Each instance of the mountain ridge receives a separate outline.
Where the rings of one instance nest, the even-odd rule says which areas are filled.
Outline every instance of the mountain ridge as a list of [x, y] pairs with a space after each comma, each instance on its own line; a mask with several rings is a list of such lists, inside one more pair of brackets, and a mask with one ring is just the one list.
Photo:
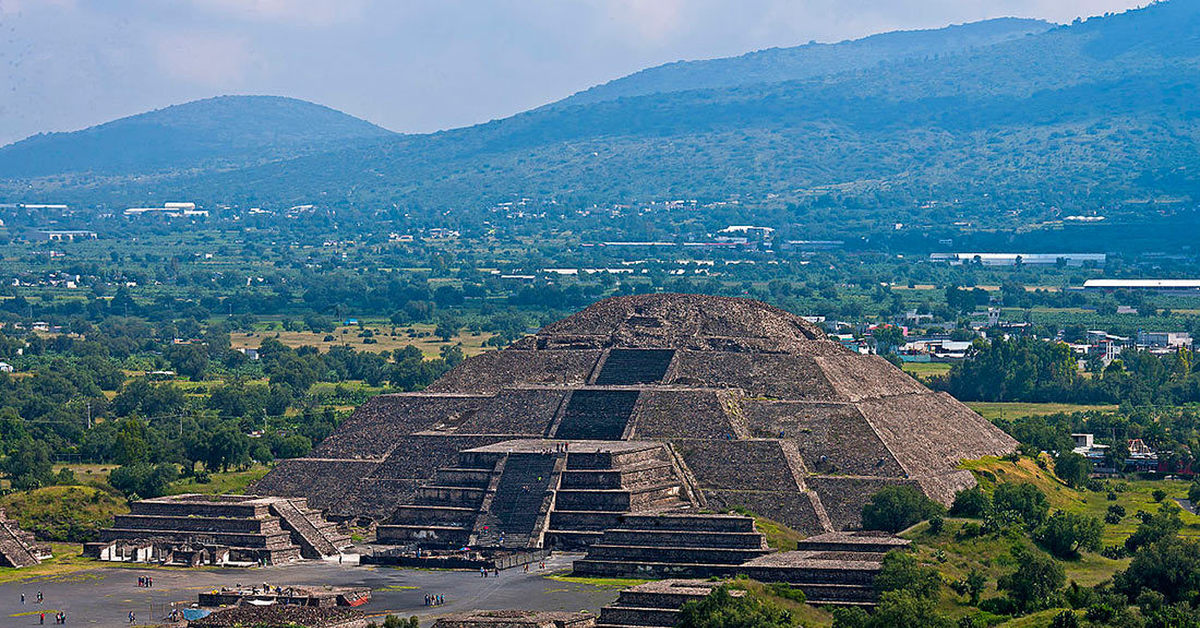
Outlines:
[[76, 172], [114, 173], [123, 168], [145, 168], [150, 169], [190, 167], [211, 162], [257, 161], [279, 156], [287, 151], [309, 151], [322, 148], [330, 142], [378, 139], [396, 135], [390, 131], [331, 108], [294, 98], [258, 95], [224, 95], [187, 102], [121, 118], [75, 131], [43, 133], [0, 147], [0, 177], [34, 177]]
[[[906, 58], [889, 64], [788, 81], [638, 95], [589, 103], [544, 107], [476, 126], [417, 136], [388, 136], [372, 142], [348, 142], [332, 150], [212, 172], [186, 173], [154, 182], [184, 196], [229, 202], [248, 197], [282, 203], [321, 202], [349, 206], [385, 203], [442, 216], [456, 209], [460, 220], [481, 220], [478, 206], [523, 197], [568, 201], [576, 206], [667, 198], [740, 199], [752, 208], [773, 197], [798, 208], [793, 220], [821, 219], [845, 231], [884, 228], [897, 217], [939, 225], [960, 221], [1002, 227], [1056, 220], [1069, 212], [1107, 211], [1133, 200], [1162, 197], [1200, 198], [1200, 176], [1194, 174], [1200, 125], [1200, 76], [1200, 6], [1177, 0], [934, 58]], [[36, 180], [19, 189], [134, 199], [146, 193], [147, 186], [126, 178], [66, 187]]]

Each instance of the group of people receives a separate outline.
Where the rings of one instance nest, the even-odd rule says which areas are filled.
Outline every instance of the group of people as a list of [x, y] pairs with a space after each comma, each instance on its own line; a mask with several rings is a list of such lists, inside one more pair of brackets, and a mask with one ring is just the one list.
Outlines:
[[[481, 577], [485, 578], [489, 577], [489, 570], [485, 567], [480, 567], [480, 571]], [[493, 572], [493, 577], [499, 577], [500, 573], [499, 568], [495, 568]]]
[[425, 606], [439, 606], [444, 604], [444, 596], [440, 595], [433, 595], [425, 594]]
[[[55, 624], [65, 624], [67, 619], [65, 611], [58, 611], [55, 615]], [[45, 612], [40, 612], [39, 623], [44, 625], [45, 616]]]
[[[35, 598], [35, 603], [41, 604], [44, 600], [43, 592], [37, 591]], [[23, 591], [20, 595], [20, 601], [23, 606], [26, 602], [26, 596]]]
[[153, 578], [148, 576], [141, 576], [138, 578], [138, 582], [137, 586], [140, 588], [148, 588], [153, 587]]

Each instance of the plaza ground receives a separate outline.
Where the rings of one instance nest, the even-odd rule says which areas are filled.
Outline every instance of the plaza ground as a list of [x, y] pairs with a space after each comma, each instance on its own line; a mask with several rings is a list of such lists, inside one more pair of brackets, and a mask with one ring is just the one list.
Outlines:
[[[195, 603], [200, 592], [238, 584], [359, 586], [372, 588], [372, 601], [362, 608], [370, 615], [420, 616], [426, 626], [435, 617], [452, 612], [514, 608], [595, 612], [617, 598], [619, 588], [550, 579], [546, 576], [568, 572], [573, 556], [555, 556], [547, 561], [545, 570], [532, 569], [528, 574], [519, 568], [502, 571], [499, 577], [481, 578], [478, 572], [466, 571], [399, 569], [343, 564], [334, 561], [307, 561], [296, 564], [254, 569], [229, 569], [205, 568], [192, 570], [121, 565], [108, 566], [99, 562], [91, 569], [0, 584], [0, 623], [5, 626], [38, 626], [40, 612], [46, 611], [46, 624], [52, 625], [55, 612], [66, 610], [69, 624], [103, 627], [129, 626], [128, 613], [134, 611], [137, 625], [160, 624], [173, 603], [182, 608]], [[424, 607], [425, 594], [443, 595], [446, 604], [435, 608]], [[154, 588], [140, 588], [135, 585], [140, 575], [154, 578]], [[46, 598], [43, 604], [34, 603], [39, 590]], [[23, 606], [20, 601], [21, 592], [27, 597]]]

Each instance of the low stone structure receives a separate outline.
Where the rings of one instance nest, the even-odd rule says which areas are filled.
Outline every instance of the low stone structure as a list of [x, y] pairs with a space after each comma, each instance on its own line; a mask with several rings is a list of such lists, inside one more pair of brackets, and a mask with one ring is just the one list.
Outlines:
[[[710, 594], [721, 583], [708, 580], [672, 579], [646, 583], [621, 590], [618, 601], [602, 608], [596, 628], [627, 628], [631, 626], [650, 628], [672, 628], [678, 625], [680, 618], [680, 609], [688, 602], [699, 600]], [[731, 591], [731, 595], [737, 596], [744, 595], [743, 591]]]
[[313, 587], [292, 585], [288, 586], [271, 586], [269, 584], [263, 587], [224, 587], [220, 589], [199, 593], [198, 604], [203, 607], [214, 607], [233, 606], [245, 603], [265, 605], [272, 604], [317, 607], [357, 607], [368, 603], [371, 598], [371, 589], [367, 587]]
[[187, 622], [190, 628], [232, 628], [248, 626], [254, 626], [258, 628], [293, 628], [297, 626], [308, 628], [365, 628], [369, 622], [364, 612], [358, 609], [343, 607], [324, 607], [277, 605], [263, 606], [243, 605], [215, 611], [205, 617]]
[[633, 578], [729, 578], [743, 575], [763, 582], [785, 583], [802, 590], [810, 601], [817, 604], [856, 605], [874, 604], [875, 598], [873, 583], [887, 551], [907, 547], [909, 541], [885, 534], [869, 532], [838, 532], [815, 536], [801, 541], [796, 551], [774, 552], [767, 547], [752, 518], [732, 515], [682, 514], [624, 515], [616, 528], [606, 530], [603, 537], [589, 548], [587, 555], [574, 563], [574, 576]]
[[0, 508], [0, 567], [16, 568], [33, 566], [39, 564], [43, 560], [50, 558], [52, 554], [49, 546], [37, 543], [33, 534], [20, 529], [16, 521], [8, 518], [4, 510]]
[[591, 628], [596, 625], [596, 616], [589, 613], [556, 611], [496, 610], [455, 614], [440, 618], [433, 624], [434, 628]]
[[231, 564], [280, 564], [304, 558], [316, 559], [334, 555], [350, 545], [349, 536], [315, 510], [309, 508], [304, 498], [285, 498], [248, 495], [210, 495], [188, 494], [135, 501], [130, 504], [131, 513], [116, 516], [112, 527], [101, 530], [100, 541], [85, 544], [85, 555], [104, 560], [127, 562], [154, 562], [189, 566]]

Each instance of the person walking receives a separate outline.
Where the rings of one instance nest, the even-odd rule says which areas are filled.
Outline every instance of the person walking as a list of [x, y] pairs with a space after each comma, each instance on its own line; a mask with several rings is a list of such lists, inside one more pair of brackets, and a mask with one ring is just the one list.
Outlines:
[[21, 605], [25, 605], [26, 601], [26, 596], [23, 591], [20, 595], [20, 599]]
[[40, 613], [40, 619], [39, 623], [41, 624], [45, 624], [44, 623], [45, 612], [44, 611]]
[[128, 614], [128, 621], [130, 625], [134, 624], [136, 620], [135, 614], [132, 610]]

